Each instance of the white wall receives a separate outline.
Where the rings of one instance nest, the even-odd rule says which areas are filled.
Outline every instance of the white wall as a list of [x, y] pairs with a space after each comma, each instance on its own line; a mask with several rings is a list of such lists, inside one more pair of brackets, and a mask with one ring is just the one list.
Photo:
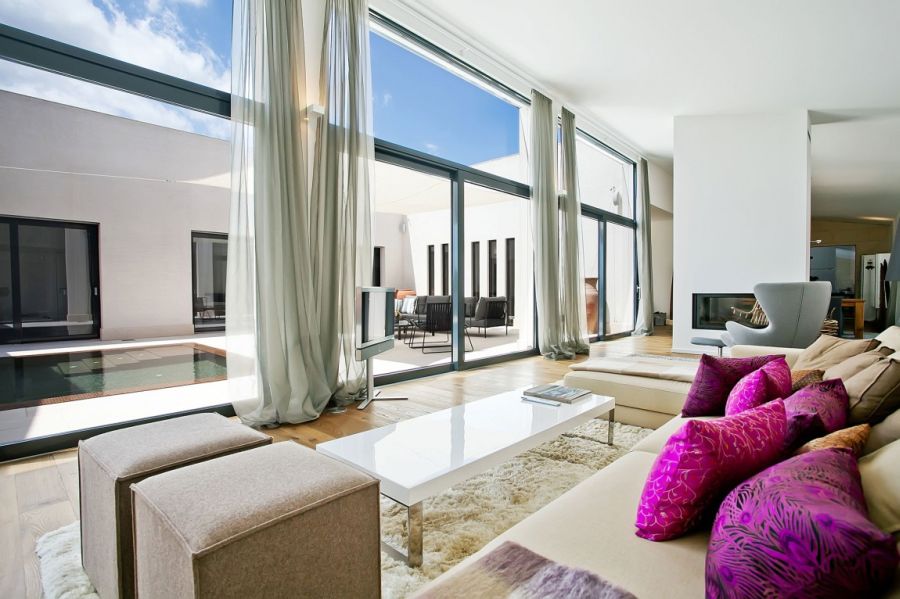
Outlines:
[[667, 318], [671, 318], [670, 309], [670, 301], [672, 289], [673, 263], [673, 214], [651, 205], [651, 243], [653, 267], [653, 312], [663, 312], [667, 314]]
[[189, 334], [193, 332], [191, 269], [191, 231], [227, 232], [229, 197], [229, 142], [0, 91], [0, 128], [5, 140], [0, 146], [0, 214], [99, 224], [101, 339], [115, 339]]
[[692, 294], [706, 292], [750, 292], [757, 282], [808, 281], [809, 260], [810, 198], [808, 118], [804, 110], [775, 114], [676, 117], [674, 145], [674, 265], [675, 279], [673, 347], [678, 351], [700, 351], [688, 342], [693, 335], [716, 336], [717, 331], [696, 331], [691, 328]]

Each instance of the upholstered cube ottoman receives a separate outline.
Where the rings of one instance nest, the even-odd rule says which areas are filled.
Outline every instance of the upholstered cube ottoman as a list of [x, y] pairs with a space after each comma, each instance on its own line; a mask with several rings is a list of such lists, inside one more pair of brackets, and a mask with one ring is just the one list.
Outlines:
[[133, 496], [137, 592], [140, 599], [284, 597], [373, 598], [380, 597], [380, 535], [378, 482], [368, 475], [292, 442], [282, 442], [181, 468], [148, 478], [132, 486]]
[[131, 484], [155, 474], [207, 459], [271, 443], [271, 437], [217, 414], [205, 413], [166, 420], [117, 430], [82, 441], [79, 445], [79, 480], [83, 566], [102, 599], [134, 597]]

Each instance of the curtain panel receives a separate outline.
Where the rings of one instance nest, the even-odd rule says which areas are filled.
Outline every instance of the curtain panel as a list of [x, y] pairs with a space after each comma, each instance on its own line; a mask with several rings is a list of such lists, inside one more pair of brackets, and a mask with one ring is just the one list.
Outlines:
[[653, 281], [651, 231], [651, 210], [649, 186], [649, 172], [647, 160], [640, 158], [638, 176], [639, 180], [637, 210], [637, 251], [639, 292], [639, 300], [636, 320], [633, 335], [653, 335]]
[[578, 186], [575, 115], [565, 107], [561, 110], [561, 176], [564, 192], [560, 197], [560, 307], [561, 316], [560, 347], [568, 354], [586, 354], [590, 351], [584, 337], [587, 330], [586, 307], [580, 231], [581, 206]]
[[373, 151], [371, 128], [367, 5], [361, 0], [330, 0], [327, 4], [321, 79], [325, 116], [318, 122], [312, 185], [307, 174], [307, 136], [313, 115], [308, 115], [303, 27], [301, 3], [290, 0], [236, 0], [234, 7], [232, 110], [232, 185], [226, 289], [226, 328], [229, 397], [242, 421], [253, 426], [309, 421], [318, 417], [332, 397], [348, 399], [356, 395], [364, 382], [364, 372], [353, 356], [355, 345], [355, 289], [371, 277], [371, 174]]

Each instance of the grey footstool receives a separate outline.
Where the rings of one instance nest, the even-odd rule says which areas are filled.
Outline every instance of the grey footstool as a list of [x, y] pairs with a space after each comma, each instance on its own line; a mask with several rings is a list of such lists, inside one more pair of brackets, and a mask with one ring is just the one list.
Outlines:
[[718, 355], [720, 358], [723, 354], [723, 348], [727, 345], [724, 341], [718, 338], [698, 337], [693, 337], [690, 341], [692, 345], [696, 345], [716, 347], [718, 351]]
[[271, 437], [217, 414], [210, 413], [193, 415], [117, 430], [82, 441], [79, 445], [79, 473], [82, 559], [84, 568], [102, 599], [130, 598], [134, 596], [131, 484], [153, 475], [193, 463], [271, 443]]
[[283, 442], [166, 472], [133, 485], [137, 591], [140, 599], [202, 598], [376, 598], [380, 597], [380, 535], [378, 481], [350, 467], [292, 442]]

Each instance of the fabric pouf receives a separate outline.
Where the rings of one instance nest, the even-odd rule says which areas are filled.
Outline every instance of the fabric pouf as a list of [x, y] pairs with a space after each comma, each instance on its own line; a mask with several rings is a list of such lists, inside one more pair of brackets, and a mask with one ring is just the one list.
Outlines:
[[105, 599], [134, 597], [134, 585], [131, 484], [153, 475], [193, 463], [271, 443], [269, 436], [214, 413], [204, 413], [166, 420], [122, 429], [97, 436], [81, 442], [78, 455], [83, 566], [99, 594]]
[[141, 599], [281, 597], [335, 597], [380, 598], [380, 534], [378, 481], [346, 465], [292, 442], [284, 442], [169, 471], [133, 485], [137, 592]]

